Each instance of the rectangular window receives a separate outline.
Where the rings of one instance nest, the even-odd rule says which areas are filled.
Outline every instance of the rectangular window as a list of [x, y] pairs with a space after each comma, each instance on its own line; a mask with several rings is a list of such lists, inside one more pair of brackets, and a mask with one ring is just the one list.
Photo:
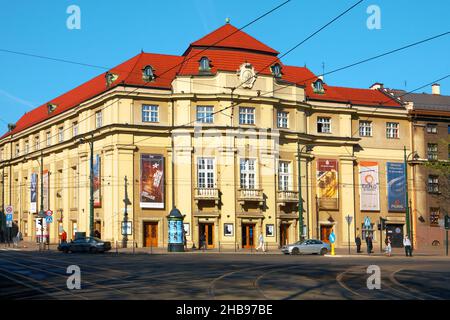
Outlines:
[[437, 124], [430, 123], [429, 122], [426, 126], [427, 133], [432, 134], [436, 134], [437, 132]]
[[20, 145], [18, 144], [16, 144], [15, 149], [15, 154], [17, 157], [20, 153]]
[[59, 128], [58, 129], [58, 140], [60, 143], [64, 141], [64, 129], [65, 128], [61, 127]]
[[196, 121], [200, 123], [213, 123], [214, 119], [213, 115], [214, 111], [214, 110], [213, 106], [197, 106], [196, 115]]
[[255, 124], [255, 108], [251, 107], [240, 107], [239, 110], [239, 123], [245, 125], [251, 125]]
[[79, 136], [78, 135], [78, 123], [76, 122], [75, 121], [72, 125], [73, 133], [73, 137]]
[[372, 135], [372, 122], [370, 121], [360, 121], [359, 124], [359, 133], [360, 137], [371, 137]]
[[440, 210], [439, 208], [430, 208], [430, 216], [429, 214], [430, 224], [432, 226], [439, 226]]
[[212, 158], [198, 158], [197, 166], [198, 184], [198, 188], [207, 188], [209, 189], [214, 188], [215, 184], [215, 178], [214, 159]]
[[331, 133], [331, 118], [325, 117], [318, 117], [317, 120], [317, 132], [320, 133]]
[[159, 106], [155, 105], [143, 105], [142, 108], [142, 122], [159, 122]]
[[95, 114], [96, 124], [96, 128], [98, 128], [102, 127], [102, 111], [97, 111]]
[[35, 139], [35, 150], [39, 150], [40, 148], [40, 140], [39, 136], [36, 136]]
[[49, 131], [50, 132], [46, 132], [46, 142], [47, 146], [51, 146], [51, 138], [52, 138], [51, 136], [51, 132]]
[[428, 178], [428, 192], [431, 193], [439, 193], [439, 177], [434, 175], [429, 175]]
[[439, 145], [435, 144], [428, 143], [427, 148], [427, 157], [429, 161], [434, 161], [438, 159], [438, 146]]
[[278, 128], [288, 128], [288, 114], [289, 113], [285, 112], [278, 111], [277, 114], [277, 124]]
[[255, 180], [256, 176], [255, 161], [254, 159], [241, 159], [240, 162], [240, 185], [241, 189], [255, 189], [256, 184]]
[[29, 152], [29, 144], [28, 140], [24, 142], [25, 149], [24, 150], [25, 154], [28, 154]]
[[279, 191], [289, 191], [290, 187], [290, 163], [286, 161], [280, 161], [279, 164]]
[[389, 122], [387, 122], [386, 127], [386, 137], [389, 139], [395, 139], [399, 138], [399, 123]]
[[4, 160], [3, 159], [3, 157], [4, 149], [1, 149], [0, 152], [0, 161]]

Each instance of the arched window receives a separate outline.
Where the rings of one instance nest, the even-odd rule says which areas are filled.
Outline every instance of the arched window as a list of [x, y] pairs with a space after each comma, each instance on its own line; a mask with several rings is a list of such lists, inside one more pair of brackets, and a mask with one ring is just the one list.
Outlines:
[[272, 66], [271, 67], [271, 71], [274, 77], [280, 78], [282, 74], [281, 72], [281, 68], [280, 64], [277, 63]]
[[210, 60], [206, 57], [202, 57], [199, 61], [199, 71], [202, 72], [209, 72], [211, 68], [210, 64]]
[[152, 67], [153, 66], [147, 65], [143, 70], [143, 80], [148, 82], [155, 79], [154, 70]]
[[316, 80], [313, 84], [313, 88], [315, 93], [324, 93], [323, 81], [320, 79]]

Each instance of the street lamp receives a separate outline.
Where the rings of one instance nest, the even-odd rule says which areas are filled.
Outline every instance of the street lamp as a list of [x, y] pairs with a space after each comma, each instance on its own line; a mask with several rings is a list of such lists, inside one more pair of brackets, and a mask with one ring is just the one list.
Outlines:
[[406, 148], [406, 146], [404, 146], [404, 165], [405, 185], [406, 190], [405, 193], [405, 199], [406, 219], [406, 225], [408, 238], [412, 241], [410, 242], [413, 243], [413, 241], [411, 237], [410, 214], [409, 200], [408, 191], [408, 180], [407, 167], [407, 163], [411, 155], [412, 156], [413, 154], [413, 159], [415, 160], [419, 158], [418, 154], [414, 151], [407, 155]]
[[89, 143], [90, 149], [90, 199], [89, 204], [90, 220], [89, 218], [90, 224], [89, 222], [90, 228], [90, 236], [94, 238], [94, 177], [93, 150], [93, 146], [94, 142], [93, 139], [93, 134], [91, 134], [91, 139], [89, 140], [82, 138], [79, 140], [80, 144], [85, 143]]
[[304, 145], [304, 146], [300, 148], [300, 141], [298, 141], [297, 143], [297, 147], [298, 169], [298, 186], [299, 200], [298, 204], [299, 224], [299, 240], [302, 240], [304, 237], [304, 233], [303, 226], [304, 222], [303, 217], [303, 202], [302, 196], [301, 175], [301, 155], [305, 149], [306, 153], [312, 151], [313, 147], [314, 146], [308, 145]]

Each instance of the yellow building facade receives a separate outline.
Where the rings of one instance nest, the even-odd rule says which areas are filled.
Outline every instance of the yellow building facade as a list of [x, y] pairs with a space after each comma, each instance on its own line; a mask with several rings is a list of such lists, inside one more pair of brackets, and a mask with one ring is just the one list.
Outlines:
[[[40, 180], [44, 178], [45, 208], [53, 211], [53, 223], [48, 224], [50, 242], [57, 242], [63, 229], [71, 240], [76, 232], [90, 232], [90, 161], [89, 142], [93, 142], [95, 172], [94, 227], [104, 240], [121, 243], [126, 194], [129, 200], [126, 206], [133, 230], [127, 238], [128, 245], [168, 247], [168, 214], [175, 205], [183, 215], [188, 247], [199, 247], [200, 235], [205, 235], [208, 248], [238, 250], [255, 247], [262, 232], [269, 250], [297, 241], [302, 233], [304, 237], [328, 240], [328, 235], [334, 229], [337, 247], [353, 246], [355, 236], [373, 235], [375, 247], [387, 235], [376, 230], [381, 216], [405, 235], [406, 212], [389, 210], [387, 162], [403, 164], [404, 146], [409, 151], [411, 130], [407, 109], [377, 88], [355, 89], [329, 86], [306, 68], [287, 66], [277, 59], [277, 52], [242, 32], [233, 33], [234, 41], [215, 44], [217, 38], [234, 32], [235, 28], [228, 24], [191, 45], [182, 57], [141, 53], [129, 61], [90, 81], [76, 94], [63, 96], [40, 107], [39, 113], [28, 115], [0, 140], [2, 187], [2, 206], [13, 206], [13, 218], [26, 240], [35, 241], [39, 236], [36, 213], [40, 210]], [[369, 209], [361, 201], [361, 172], [368, 166], [378, 167], [372, 198], [379, 200]], [[303, 228], [299, 226], [299, 190], [302, 198]], [[352, 219], [348, 225], [346, 215]]]

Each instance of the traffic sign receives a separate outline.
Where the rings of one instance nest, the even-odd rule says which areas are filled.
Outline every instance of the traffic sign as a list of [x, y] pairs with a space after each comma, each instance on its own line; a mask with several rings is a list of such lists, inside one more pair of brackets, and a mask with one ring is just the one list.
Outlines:
[[46, 214], [48, 217], [53, 215], [53, 211], [52, 210], [48, 210], [47, 212], [46, 210]]
[[335, 243], [336, 237], [334, 231], [329, 235], [329, 240], [331, 244]]
[[446, 214], [445, 219], [444, 226], [445, 224], [445, 229], [448, 230], [450, 229], [450, 217], [448, 214], [447, 216]]
[[6, 213], [6, 221], [12, 221], [13, 219], [13, 214], [8, 213], [7, 215]]
[[10, 228], [12, 228], [12, 221], [6, 221], [6, 226]]
[[44, 219], [46, 219], [46, 223], [49, 224], [53, 222], [53, 217], [52, 216], [48, 216]]
[[6, 206], [5, 209], [5, 213], [8, 214], [13, 214], [13, 207], [11, 206]]
[[352, 223], [353, 217], [349, 215], [348, 215], [344, 218], [346, 218], [346, 220], [349, 225]]

